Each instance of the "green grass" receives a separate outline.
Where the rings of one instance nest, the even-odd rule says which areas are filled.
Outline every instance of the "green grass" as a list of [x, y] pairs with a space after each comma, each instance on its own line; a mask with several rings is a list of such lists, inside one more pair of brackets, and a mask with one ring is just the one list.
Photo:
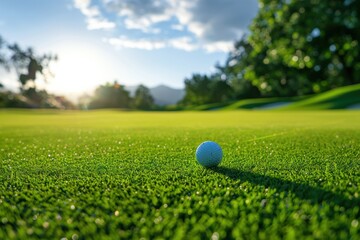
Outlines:
[[240, 100], [226, 106], [221, 109], [226, 110], [246, 109], [254, 109], [263, 107], [269, 104], [286, 102], [290, 103], [296, 101], [306, 98], [307, 97], [274, 97], [272, 98], [262, 98], [250, 99]]
[[[0, 110], [0, 239], [163, 239], [281, 239], [360, 239], [360, 201], [359, 197], [360, 169], [360, 111], [260, 112], [228, 111], [196, 112], [142, 112], [96, 111], [85, 112]], [[218, 168], [205, 169], [197, 164], [194, 158], [196, 147], [204, 140], [214, 140], [223, 147], [224, 159]]]
[[304, 100], [296, 102], [290, 105], [280, 108], [282, 110], [312, 110], [335, 109], [343, 109], [348, 107], [354, 104], [360, 103], [360, 84], [356, 84], [358, 85], [353, 85], [339, 88], [328, 91], [324, 93], [319, 94]]
[[193, 106], [186, 109], [187, 110], [234, 110], [243, 109], [241, 110], [254, 109], [266, 109], [266, 106], [269, 105], [279, 103], [289, 103], [289, 105], [276, 107], [273, 109], [280, 110], [314, 110], [337, 109], [344, 109], [349, 107], [354, 104], [360, 104], [360, 84], [343, 87], [335, 89], [322, 93], [314, 95], [305, 96], [297, 97], [282, 97], [260, 98], [239, 100], [234, 102], [218, 103], [208, 104], [197, 106]]
[[187, 107], [183, 110], [190, 110], [199, 111], [214, 110], [218, 110], [223, 108], [230, 104], [228, 103], [230, 102], [226, 102], [222, 103], [217, 103], [205, 104], [197, 106], [193, 106]]

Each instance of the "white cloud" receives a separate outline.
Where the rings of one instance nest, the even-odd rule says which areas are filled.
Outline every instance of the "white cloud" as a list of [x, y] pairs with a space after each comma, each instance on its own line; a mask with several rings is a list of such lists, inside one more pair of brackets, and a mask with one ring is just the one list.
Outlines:
[[177, 49], [181, 49], [187, 51], [193, 51], [197, 49], [198, 49], [198, 45], [193, 43], [191, 39], [192, 38], [186, 37], [180, 37], [182, 38], [177, 38], [169, 40], [169, 45]]
[[203, 48], [208, 52], [220, 52], [218, 51], [224, 52], [228, 52], [234, 49], [234, 42], [232, 41], [216, 41], [216, 42], [204, 44]]
[[147, 0], [105, 0], [105, 4], [110, 11], [115, 12], [121, 17], [125, 18], [124, 22], [126, 27], [130, 29], [137, 29], [141, 30], [146, 33], [153, 32], [152, 26], [160, 22], [164, 22], [170, 20], [173, 15], [173, 10], [171, 6], [167, 0], [157, 0], [151, 1]]
[[216, 0], [200, 0], [192, 1], [189, 0], [185, 1], [180, 1], [175, 15], [181, 24], [187, 26], [188, 30], [194, 34], [200, 40], [211, 43], [214, 42], [233, 41], [239, 39], [243, 33], [247, 31], [247, 28], [258, 9], [257, 0], [228, 0], [224, 1]]
[[[135, 36], [141, 36], [141, 39], [130, 40], [133, 44], [128, 44], [129, 39], [120, 38], [118, 45], [124, 47], [128, 46], [132, 47], [137, 46], [142, 49], [158, 49], [163, 47], [154, 47], [153, 34], [163, 35], [164, 40], [160, 41], [168, 47], [172, 47], [188, 51], [192, 51], [196, 49], [203, 49], [209, 52], [222, 51], [229, 51], [233, 46], [233, 42], [241, 37], [247, 30], [248, 26], [255, 15], [258, 7], [257, 0], [152, 0], [102, 0], [103, 5], [101, 9], [106, 9], [107, 13], [117, 15], [118, 20], [128, 31], [138, 31]], [[108, 29], [116, 27], [115, 23], [111, 22], [104, 17], [98, 6], [92, 6], [91, 0], [74, 0], [74, 5], [87, 17], [88, 29]], [[176, 31], [177, 38], [173, 38], [172, 32]], [[138, 41], [135, 45], [133, 41]]]
[[88, 7], [90, 5], [91, 1], [89, 0], [74, 0], [74, 7], [80, 9], [84, 9]]
[[108, 29], [112, 29], [116, 27], [116, 24], [113, 22], [109, 21], [106, 19], [92, 18], [88, 18], [87, 21], [87, 27], [89, 30]]
[[119, 36], [121, 37], [104, 39], [104, 42], [106, 42], [120, 49], [123, 48], [129, 48], [149, 50], [160, 49], [168, 47], [171, 47], [187, 51], [192, 51], [197, 49], [198, 45], [197, 44], [192, 42], [191, 38], [188, 37], [174, 38], [166, 40], [135, 39], [131, 39], [125, 36]]
[[74, 0], [74, 7], [80, 10], [83, 15], [86, 16], [87, 29], [92, 30], [96, 30], [101, 29], [105, 30], [112, 29], [116, 27], [116, 24], [103, 17], [98, 7], [94, 6], [91, 6], [91, 0]]
[[74, 0], [74, 7], [80, 10], [82, 14], [83, 14], [88, 17], [95, 17], [100, 15], [100, 12], [97, 7], [93, 6], [90, 6], [91, 2], [90, 0]]
[[141, 39], [130, 39], [124, 36], [122, 36], [118, 38], [114, 38], [104, 39], [104, 41], [120, 49], [123, 48], [131, 48], [149, 50], [160, 49], [166, 47], [166, 42], [162, 41], [153, 40]]
[[125, 19], [124, 22], [127, 29], [135, 29], [140, 30], [145, 33], [149, 33], [156, 34], [160, 33], [162, 31], [158, 28], [153, 28], [149, 26], [153, 25], [150, 23], [148, 19], [141, 19], [137, 21], [133, 21], [132, 19]]

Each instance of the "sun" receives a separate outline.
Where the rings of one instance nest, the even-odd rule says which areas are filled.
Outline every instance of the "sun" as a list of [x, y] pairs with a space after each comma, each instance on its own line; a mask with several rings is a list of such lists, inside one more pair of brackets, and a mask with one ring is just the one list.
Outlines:
[[82, 93], [91, 91], [99, 85], [112, 79], [108, 75], [109, 70], [104, 56], [100, 51], [85, 45], [86, 46], [68, 46], [61, 49], [58, 51], [59, 60], [51, 65], [51, 70], [54, 75], [53, 79], [50, 80], [45, 88], [52, 92], [65, 94], [70, 93], [74, 94], [77, 93]]

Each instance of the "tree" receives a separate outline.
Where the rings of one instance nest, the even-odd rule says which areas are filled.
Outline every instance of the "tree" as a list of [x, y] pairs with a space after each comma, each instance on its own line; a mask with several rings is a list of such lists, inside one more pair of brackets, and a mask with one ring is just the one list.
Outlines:
[[123, 86], [119, 84], [115, 81], [113, 84], [109, 83], [99, 86], [95, 91], [95, 92], [94, 96], [92, 100], [89, 104], [89, 108], [129, 108], [131, 104], [131, 99], [129, 95], [129, 92], [125, 90]]
[[20, 90], [24, 90], [28, 88], [36, 88], [35, 81], [37, 78], [37, 73], [43, 76], [45, 81], [52, 76], [50, 69], [50, 63], [57, 60], [57, 56], [52, 54], [47, 54], [39, 55], [35, 54], [32, 48], [22, 49], [17, 43], [11, 44], [7, 43], [0, 35], [0, 64], [7, 70], [14, 69], [18, 75], [18, 79], [21, 84]]
[[185, 95], [182, 101], [182, 103], [187, 104], [200, 105], [206, 103], [210, 101], [209, 97], [210, 87], [210, 80], [208, 76], [199, 74], [193, 74], [191, 78], [186, 78], [184, 82], [185, 84]]
[[252, 50], [252, 48], [245, 36], [234, 44], [234, 50], [230, 51], [230, 52], [224, 66], [217, 65], [216, 67], [219, 71], [218, 75], [224, 76], [232, 89], [233, 90], [235, 99], [253, 98], [260, 97], [260, 92], [258, 88], [252, 84], [252, 82], [246, 78], [245, 79], [246, 67], [249, 65], [248, 58]]
[[264, 96], [285, 96], [300, 95], [319, 92], [341, 86], [360, 82], [360, 30], [360, 23], [359, 19], [360, 13], [360, 1], [351, 0], [339, 1], [329, 1], [311, 0], [307, 1], [285, 0], [260, 0], [259, 4], [260, 8], [257, 16], [250, 27], [251, 33], [249, 37], [249, 43], [253, 49], [248, 57], [248, 65], [245, 70], [245, 78], [251, 80], [253, 84], [259, 88]]
[[8, 45], [8, 48], [11, 52], [10, 60], [9, 61], [14, 67], [19, 77], [19, 82], [20, 80], [22, 90], [26, 89], [29, 86], [35, 88], [35, 81], [37, 78], [37, 73], [43, 76], [45, 81], [47, 81], [48, 77], [53, 75], [52, 74], [49, 67], [50, 63], [57, 60], [57, 56], [52, 54], [36, 55], [31, 47], [25, 50], [21, 49], [18, 44], [14, 43], [16, 44]]
[[209, 102], [207, 103], [213, 103], [226, 102], [232, 99], [234, 95], [232, 87], [229, 85], [225, 75], [221, 73], [215, 73], [210, 76], [211, 81], [210, 83]]
[[154, 105], [154, 99], [151, 94], [149, 89], [145, 86], [143, 85], [139, 85], [135, 92], [134, 101], [135, 108], [144, 110], [151, 109]]
[[[8, 69], [6, 57], [4, 52], [3, 51], [4, 45], [5, 47], [5, 42], [1, 36], [0, 37], [0, 66], [1, 64], [4, 68], [5, 66], [5, 69]], [[0, 88], [3, 88], [4, 87], [2, 83], [0, 83]]]
[[214, 74], [210, 76], [198, 74], [193, 74], [192, 78], [185, 79], [185, 95], [181, 103], [188, 105], [199, 105], [211, 103], [222, 102], [226, 101], [232, 98], [233, 93], [231, 88], [228, 84], [227, 81], [221, 78], [221, 75], [217, 74]]

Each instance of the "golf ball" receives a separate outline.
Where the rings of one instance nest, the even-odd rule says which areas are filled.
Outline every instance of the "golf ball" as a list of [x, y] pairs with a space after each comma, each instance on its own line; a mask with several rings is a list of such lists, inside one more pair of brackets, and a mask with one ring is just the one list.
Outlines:
[[196, 151], [196, 158], [197, 160], [202, 166], [207, 167], [211, 167], [216, 166], [221, 162], [223, 154], [222, 151], [221, 147], [216, 143], [212, 141], [205, 141], [199, 145]]

